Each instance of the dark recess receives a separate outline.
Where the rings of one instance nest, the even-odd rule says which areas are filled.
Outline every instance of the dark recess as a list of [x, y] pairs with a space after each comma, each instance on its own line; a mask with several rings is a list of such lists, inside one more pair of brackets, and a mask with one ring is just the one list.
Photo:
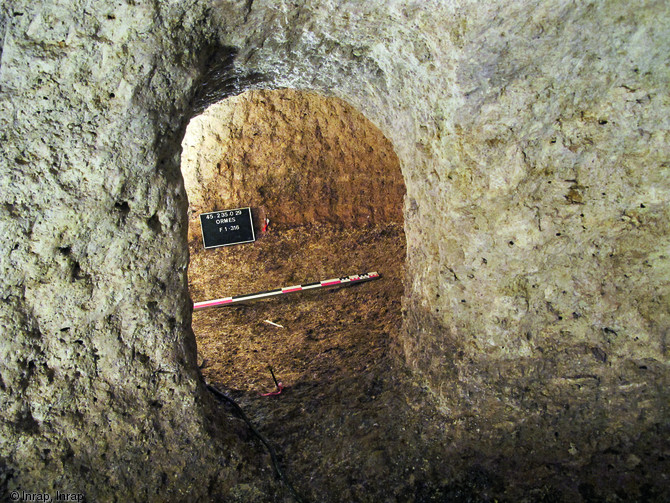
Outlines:
[[191, 117], [196, 116], [202, 113], [207, 107], [224, 99], [242, 93], [253, 85], [264, 81], [265, 77], [261, 73], [253, 72], [244, 75], [234, 64], [239, 51], [236, 47], [226, 46], [211, 46], [203, 52], [201, 63], [201, 79], [195, 87], [195, 92], [191, 101]]

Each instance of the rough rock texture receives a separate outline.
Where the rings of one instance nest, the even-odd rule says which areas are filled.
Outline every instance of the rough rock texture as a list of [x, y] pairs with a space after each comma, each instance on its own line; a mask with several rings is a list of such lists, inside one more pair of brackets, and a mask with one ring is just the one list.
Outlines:
[[198, 213], [250, 205], [255, 213], [271, 220], [273, 228], [320, 223], [361, 226], [402, 221], [404, 185], [397, 157], [389, 141], [362, 115], [339, 99], [285, 89], [274, 91], [251, 91], [211, 106], [189, 123], [183, 143], [182, 170], [191, 216], [197, 219]]
[[186, 198], [179, 170], [179, 145], [189, 116], [221, 98], [254, 88], [292, 87], [339, 97], [364, 114], [391, 140], [402, 167], [407, 190], [405, 213], [408, 255], [404, 348], [407, 362], [432, 389], [446, 417], [447, 458], [475, 452], [481, 463], [504, 473], [534, 465], [577, 482], [560, 489], [573, 498], [617, 497], [618, 487], [630, 483], [641, 501], [659, 494], [668, 453], [670, 257], [668, 200], [670, 196], [669, 71], [670, 9], [667, 2], [467, 1], [224, 1], [30, 2], [18, 0], [2, 3], [0, 70], [0, 212], [1, 440], [2, 484], [8, 488], [81, 489], [93, 500], [199, 499], [219, 490], [230, 500], [268, 500], [273, 489], [271, 477], [253, 477], [258, 455], [242, 448], [226, 415], [215, 424], [197, 372], [186, 285]]
[[236, 501], [267, 501], [276, 483], [269, 477], [255, 473], [268, 466], [238, 435], [245, 429], [229, 416], [215, 417], [211, 398], [205, 394], [197, 368], [187, 285], [186, 198], [179, 169], [179, 147], [198, 73], [198, 50], [205, 40], [192, 41], [204, 12], [172, 4], [157, 12], [155, 4], [83, 2], [4, 2], [2, 8], [2, 51], [0, 69], [1, 179], [0, 324], [2, 331], [0, 382], [0, 487], [27, 491], [84, 493], [89, 501], [185, 501], [220, 496]]

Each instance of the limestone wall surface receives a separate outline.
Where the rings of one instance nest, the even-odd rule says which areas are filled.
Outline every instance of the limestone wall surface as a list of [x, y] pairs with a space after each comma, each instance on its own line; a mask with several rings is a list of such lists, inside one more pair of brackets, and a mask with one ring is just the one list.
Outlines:
[[230, 500], [265, 501], [275, 482], [266, 476], [249, 486], [265, 462], [239, 438], [240, 425], [231, 420], [223, 425], [213, 415], [213, 406], [200, 381], [191, 327], [191, 307], [187, 292], [186, 199], [179, 169], [180, 143], [207, 38], [204, 8], [190, 9], [185, 3], [99, 2], [2, 2], [2, 51], [0, 63], [0, 121], [2, 158], [0, 181], [0, 324], [2, 333], [0, 383], [0, 485], [4, 491], [84, 493], [88, 501], [183, 501], [223, 495]]
[[214, 101], [250, 89], [287, 87], [336, 96], [360, 111], [390, 139], [401, 163], [406, 186], [405, 221], [408, 248], [403, 349], [407, 363], [435, 394], [445, 416], [445, 440], [454, 456], [470, 448], [486, 459], [514, 456], [518, 463], [553, 463], [576, 469], [605, 461], [598, 453], [621, 453], [640, 444], [650, 456], [629, 458], [631, 466], [652, 466], [667, 446], [668, 397], [670, 129], [669, 8], [666, 2], [468, 1], [220, 1], [28, 2], [17, 0], [2, 3], [0, 70], [0, 249], [1, 403], [0, 464], [5, 487], [55, 488], [67, 484], [91, 494], [140, 501], [167, 490], [205, 496], [208, 484], [248, 502], [274, 491], [269, 478], [248, 484], [258, 460], [236, 443], [232, 423], [216, 429], [207, 418], [212, 408], [198, 378], [186, 285], [186, 198], [179, 169], [179, 146], [188, 117]]

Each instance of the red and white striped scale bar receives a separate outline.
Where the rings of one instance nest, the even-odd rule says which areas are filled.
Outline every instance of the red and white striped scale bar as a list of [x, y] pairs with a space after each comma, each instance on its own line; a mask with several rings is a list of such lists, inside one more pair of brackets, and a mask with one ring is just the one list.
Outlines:
[[289, 293], [324, 287], [334, 286], [367, 281], [379, 278], [381, 276], [376, 272], [371, 272], [364, 274], [337, 278], [301, 285], [296, 285], [267, 291], [229, 297], [194, 303], [194, 310], [231, 304], [237, 302], [259, 299]]

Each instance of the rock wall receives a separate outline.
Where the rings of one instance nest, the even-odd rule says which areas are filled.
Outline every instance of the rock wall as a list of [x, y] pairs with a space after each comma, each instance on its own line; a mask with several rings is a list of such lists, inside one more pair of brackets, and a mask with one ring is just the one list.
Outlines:
[[0, 485], [3, 501], [7, 491], [84, 493], [88, 501], [172, 501], [220, 498], [236, 501], [267, 501], [277, 484], [264, 474], [267, 463], [239, 434], [246, 430], [228, 415], [215, 415], [215, 407], [200, 380], [191, 325], [191, 308], [187, 290], [187, 201], [179, 168], [180, 144], [201, 66], [201, 50], [206, 44], [203, 9], [188, 10], [184, 4], [123, 3], [87, 2], [4, 2], [2, 6], [2, 51], [0, 63], [0, 118], [2, 161], [0, 165], [0, 321], [2, 340], [0, 347]]
[[660, 4], [633, 5], [548, 3], [531, 6], [515, 3], [494, 11], [479, 5], [467, 14], [465, 34], [458, 39], [459, 59], [453, 77], [459, 88], [458, 101], [443, 120], [436, 114], [417, 138], [427, 151], [426, 162], [418, 163], [427, 183], [408, 184], [408, 242], [422, 243], [409, 253], [412, 274], [407, 298], [408, 338], [404, 341], [408, 362], [420, 369], [440, 396], [445, 412], [463, 427], [463, 435], [494, 447], [540, 463], [549, 459], [585, 467], [602, 451], [629, 452], [634, 444], [647, 444], [643, 463], [653, 465], [657, 460], [644, 436], [667, 430], [668, 378], [668, 171], [667, 68], [659, 40], [669, 40], [669, 10]]
[[233, 420], [215, 429], [195, 365], [186, 282], [186, 198], [179, 170], [179, 145], [188, 118], [208, 104], [249, 89], [291, 87], [339, 97], [367, 116], [390, 139], [401, 163], [407, 189], [405, 220], [408, 248], [405, 360], [435, 393], [445, 415], [445, 457], [477, 452], [481, 462], [521, 472], [530, 465], [574, 470], [588, 487], [623, 481], [589, 478], [593, 466], [624, 465], [653, 477], [667, 457], [669, 288], [669, 74], [670, 7], [664, 2], [412, 2], [282, 1], [32, 2], [3, 2], [0, 19], [1, 226], [0, 244], [2, 353], [0, 374], [2, 483], [7, 487], [78, 488], [94, 499], [148, 500], [171, 491], [203, 498], [210, 486], [248, 502], [274, 491], [271, 481], [250, 476], [258, 460], [235, 442]]
[[184, 138], [181, 166], [191, 214], [194, 219], [194, 233], [199, 233], [198, 213], [250, 205], [255, 215], [270, 219], [273, 228], [322, 223], [360, 226], [402, 222], [404, 184], [397, 157], [389, 141], [361, 114], [337, 98], [326, 98], [315, 94], [284, 89], [272, 91], [251, 91], [215, 104], [190, 121]]

